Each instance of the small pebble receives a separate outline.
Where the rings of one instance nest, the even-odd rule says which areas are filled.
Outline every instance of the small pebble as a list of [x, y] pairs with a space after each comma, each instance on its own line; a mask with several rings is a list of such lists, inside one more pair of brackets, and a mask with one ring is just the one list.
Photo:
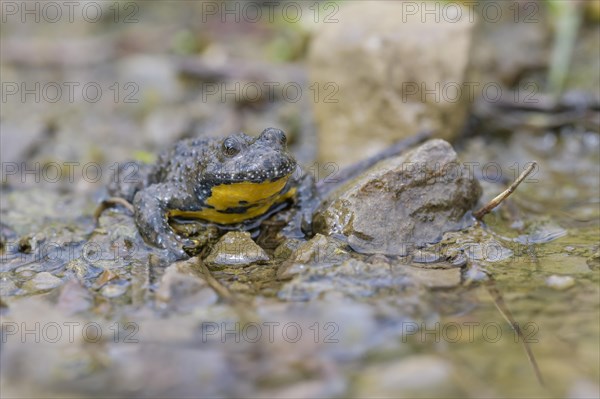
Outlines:
[[245, 232], [229, 232], [220, 239], [214, 247], [212, 251], [206, 259], [206, 263], [212, 267], [243, 267], [255, 263], [263, 263], [269, 261], [269, 258], [262, 248], [253, 241], [249, 233]]
[[40, 272], [35, 275], [32, 279], [28, 281], [24, 284], [24, 288], [31, 292], [53, 289], [61, 285], [63, 280], [47, 272]]
[[108, 284], [104, 286], [103, 286], [101, 290], [101, 294], [105, 297], [109, 298], [113, 298], [118, 297], [124, 294], [127, 290], [127, 285], [119, 284]]
[[546, 279], [546, 283], [548, 286], [557, 290], [565, 290], [570, 288], [575, 285], [575, 281], [573, 277], [567, 276], [551, 275]]
[[483, 281], [487, 280], [488, 276], [487, 275], [478, 265], [474, 264], [466, 270], [465, 275], [465, 279], [468, 281]]

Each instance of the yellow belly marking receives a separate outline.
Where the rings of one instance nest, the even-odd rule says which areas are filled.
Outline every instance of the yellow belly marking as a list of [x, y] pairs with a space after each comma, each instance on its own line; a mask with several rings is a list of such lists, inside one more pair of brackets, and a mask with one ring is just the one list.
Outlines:
[[[215, 208], [207, 208], [195, 211], [170, 210], [167, 217], [180, 217], [196, 219], [200, 219], [220, 224], [232, 224], [237, 223], [260, 216], [269, 210], [274, 204], [279, 203], [293, 196], [296, 190], [294, 188], [282, 194], [288, 179], [289, 178], [285, 177], [276, 181], [271, 181], [260, 183], [243, 182], [237, 183], [219, 185], [212, 188], [212, 193], [205, 203]], [[240, 207], [249, 207], [244, 213], [225, 213], [221, 212], [231, 208], [237, 208]]]

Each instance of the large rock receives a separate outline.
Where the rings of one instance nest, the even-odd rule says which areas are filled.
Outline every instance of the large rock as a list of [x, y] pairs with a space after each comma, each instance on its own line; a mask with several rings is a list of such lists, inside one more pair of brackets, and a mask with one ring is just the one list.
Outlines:
[[470, 221], [464, 215], [475, 206], [481, 194], [480, 185], [469, 172], [467, 167], [459, 163], [456, 153], [445, 140], [433, 139], [403, 155], [382, 161], [353, 180], [334, 191], [315, 213], [313, 219], [313, 228], [315, 232], [345, 236], [350, 246], [357, 252], [396, 255], [406, 255], [411, 248], [439, 241], [444, 232], [462, 229]]
[[[417, 10], [410, 9], [408, 2], [392, 1], [358, 1], [343, 4], [336, 16], [338, 23], [323, 24], [312, 41], [309, 56], [310, 80], [320, 89], [314, 102], [315, 118], [319, 129], [320, 159], [324, 162], [332, 162], [343, 165], [379, 152], [393, 142], [412, 135], [421, 130], [430, 129], [438, 133], [441, 138], [450, 139], [457, 134], [464, 123], [469, 102], [469, 89], [464, 85], [467, 68], [474, 21], [469, 19], [469, 12], [455, 3], [450, 7], [441, 7], [440, 3], [410, 2]], [[435, 8], [441, 8], [437, 15], [424, 15], [424, 7]]]
[[[503, 97], [507, 100], [515, 100], [515, 94], [507, 88], [517, 84], [519, 80], [527, 76], [520, 87], [521, 91], [521, 102], [526, 98], [532, 101], [530, 97], [534, 92], [531, 86], [533, 79], [526, 73], [546, 68], [550, 57], [552, 26], [546, 23], [533, 23], [548, 20], [546, 7], [540, 7], [533, 3], [523, 2], [498, 1], [491, 6], [487, 6], [482, 3], [473, 8], [480, 22], [474, 31], [471, 58], [471, 69], [468, 74], [468, 80], [479, 85], [475, 92], [477, 97], [484, 95], [484, 100], [493, 100], [496, 96], [497, 88], [506, 93]], [[487, 92], [486, 86], [490, 87]]]

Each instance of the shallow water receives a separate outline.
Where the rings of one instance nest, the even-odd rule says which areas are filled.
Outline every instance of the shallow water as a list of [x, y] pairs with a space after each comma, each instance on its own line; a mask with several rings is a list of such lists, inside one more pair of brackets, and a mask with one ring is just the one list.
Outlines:
[[[238, 270], [215, 271], [215, 276], [241, 300], [235, 308], [223, 303], [205, 283], [195, 262], [178, 270], [151, 263], [153, 250], [141, 244], [130, 215], [108, 210], [92, 235], [93, 196], [74, 196], [37, 188], [11, 190], [3, 196], [2, 221], [13, 229], [16, 237], [31, 235], [32, 254], [3, 254], [0, 278], [2, 285], [3, 363], [18, 365], [3, 373], [3, 385], [11, 395], [34, 394], [44, 387], [52, 392], [162, 394], [182, 395], [198, 389], [205, 395], [255, 392], [264, 395], [301, 394], [363, 396], [377, 394], [383, 396], [594, 396], [597, 388], [599, 347], [599, 260], [598, 183], [591, 177], [598, 169], [597, 141], [581, 134], [567, 140], [587, 140], [596, 146], [568, 144], [577, 150], [567, 150], [561, 142], [543, 158], [525, 150], [522, 137], [488, 143], [484, 154], [478, 151], [479, 139], [467, 143], [461, 155], [464, 162], [492, 159], [501, 166], [534, 159], [540, 164], [535, 183], [526, 181], [505, 204], [467, 231], [447, 234], [443, 242], [430, 248], [418, 265], [402, 258], [368, 258], [330, 241], [321, 261], [296, 270], [303, 276], [284, 283], [276, 279], [277, 263]], [[468, 261], [460, 284], [448, 283], [452, 268], [443, 273], [433, 254], [462, 247]], [[490, 277], [524, 335], [518, 336], [494, 305], [498, 300], [483, 281]], [[139, 387], [135, 375], [166, 372], [159, 364], [168, 364], [168, 376]], [[546, 280], [552, 276], [571, 276], [573, 285], [553, 289]], [[480, 176], [488, 199], [505, 186]], [[545, 384], [539, 384], [522, 341], [528, 343]], [[528, 137], [526, 143], [533, 148], [546, 137]], [[213, 382], [200, 388], [193, 381], [199, 377]], [[44, 248], [54, 250], [50, 261], [40, 255]], [[35, 386], [23, 385], [33, 379]], [[58, 331], [58, 344], [52, 342]]]

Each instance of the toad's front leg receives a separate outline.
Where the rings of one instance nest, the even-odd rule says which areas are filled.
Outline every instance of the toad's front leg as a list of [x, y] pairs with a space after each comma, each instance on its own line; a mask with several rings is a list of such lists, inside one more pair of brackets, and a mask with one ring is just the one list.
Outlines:
[[194, 241], [184, 238], [176, 234], [168, 223], [168, 214], [170, 210], [180, 208], [181, 204], [190, 203], [192, 194], [190, 194], [186, 191], [166, 184], [156, 184], [138, 192], [135, 196], [133, 204], [135, 211], [135, 222], [144, 240], [154, 246], [166, 249], [178, 259], [185, 259], [190, 256], [184, 251], [184, 247], [194, 247]]

